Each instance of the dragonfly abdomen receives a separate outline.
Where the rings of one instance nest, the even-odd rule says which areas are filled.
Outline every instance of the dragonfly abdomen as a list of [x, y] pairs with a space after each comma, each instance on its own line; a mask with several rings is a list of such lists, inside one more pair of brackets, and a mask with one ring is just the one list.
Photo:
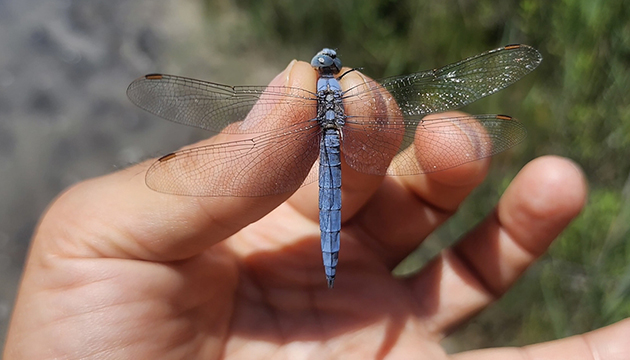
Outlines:
[[322, 131], [322, 135], [320, 146], [319, 185], [319, 199], [321, 244], [324, 266], [329, 288], [333, 287], [340, 245], [341, 215], [341, 172], [340, 149], [340, 138], [338, 129], [329, 128]]

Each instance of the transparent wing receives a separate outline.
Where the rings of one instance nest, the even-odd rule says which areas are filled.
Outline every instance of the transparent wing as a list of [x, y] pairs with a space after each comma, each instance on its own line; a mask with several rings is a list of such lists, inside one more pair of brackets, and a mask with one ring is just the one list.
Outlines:
[[503, 115], [472, 115], [418, 121], [397, 117], [391, 117], [384, 122], [365, 117], [351, 117], [343, 128], [342, 152], [346, 163], [357, 171], [369, 174], [384, 175], [412, 175], [439, 171], [455, 167], [473, 161], [488, 157], [503, 151], [521, 142], [526, 136], [526, 131], [523, 125], [511, 117]]
[[[215, 132], [234, 133], [259, 133], [291, 126], [284, 114], [311, 113], [311, 119], [316, 113], [316, 94], [303, 89], [286, 87], [244, 86], [231, 86], [218, 84], [182, 77], [160, 74], [152, 74], [134, 80], [127, 89], [127, 95], [134, 104], [151, 113], [171, 121]], [[239, 123], [247, 118], [247, 122]]]
[[[403, 76], [391, 77], [376, 81], [371, 81], [352, 87], [344, 92], [344, 104], [361, 108], [368, 113], [379, 112], [393, 104], [382, 107], [375, 103], [376, 94], [380, 94], [380, 101], [387, 103], [395, 102], [404, 116], [420, 118], [425, 115], [459, 108], [498, 91], [517, 81], [537, 67], [542, 60], [541, 54], [535, 49], [526, 45], [511, 45], [492, 50], [440, 68]], [[383, 93], [383, 88], [388, 94]]]
[[263, 196], [288, 192], [295, 190], [303, 184], [314, 179], [311, 169], [319, 154], [319, 127], [316, 121], [308, 121], [280, 130], [272, 131], [250, 139], [221, 143], [178, 151], [164, 156], [155, 162], [147, 171], [146, 182], [149, 188], [164, 193], [194, 196]]

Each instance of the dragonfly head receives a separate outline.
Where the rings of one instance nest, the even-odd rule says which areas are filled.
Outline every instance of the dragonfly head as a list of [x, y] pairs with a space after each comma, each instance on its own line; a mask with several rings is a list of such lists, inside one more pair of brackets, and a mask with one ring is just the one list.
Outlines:
[[330, 74], [334, 75], [339, 73], [342, 67], [341, 60], [338, 58], [335, 50], [325, 48], [314, 56], [311, 62], [311, 66], [317, 70], [321, 75], [326, 74]]

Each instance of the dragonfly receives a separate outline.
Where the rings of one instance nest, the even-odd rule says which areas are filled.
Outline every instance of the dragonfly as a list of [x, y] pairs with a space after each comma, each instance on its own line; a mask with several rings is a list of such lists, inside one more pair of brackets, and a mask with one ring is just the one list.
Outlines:
[[128, 98], [140, 108], [165, 119], [229, 136], [238, 136], [233, 140], [169, 153], [153, 163], [147, 171], [145, 181], [148, 187], [162, 193], [191, 196], [255, 197], [294, 192], [300, 187], [319, 180], [319, 215], [322, 257], [328, 287], [333, 288], [340, 246], [342, 162], [358, 172], [374, 175], [418, 175], [444, 170], [494, 155], [516, 145], [526, 137], [526, 130], [520, 122], [507, 115], [471, 115], [426, 119], [426, 115], [457, 109], [507, 87], [535, 69], [542, 61], [542, 55], [533, 47], [517, 44], [494, 49], [440, 68], [376, 80], [367, 79], [346, 89], [341, 86], [342, 78], [358, 70], [353, 68], [342, 73], [342, 63], [335, 50], [324, 48], [312, 58], [311, 65], [317, 74], [316, 91], [287, 86], [232, 86], [165, 74], [150, 74], [134, 80], [127, 89]]

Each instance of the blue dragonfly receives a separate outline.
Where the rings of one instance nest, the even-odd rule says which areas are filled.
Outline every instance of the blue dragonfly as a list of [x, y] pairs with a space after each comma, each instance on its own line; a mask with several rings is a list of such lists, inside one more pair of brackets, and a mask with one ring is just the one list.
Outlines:
[[427, 120], [426, 115], [459, 108], [505, 88], [536, 68], [542, 60], [540, 53], [528, 45], [507, 45], [440, 68], [376, 81], [367, 79], [357, 85], [342, 90], [341, 79], [355, 70], [342, 71], [341, 61], [334, 50], [325, 48], [313, 57], [311, 64], [318, 77], [315, 92], [297, 87], [273, 86], [231, 86], [164, 74], [151, 74], [132, 81], [126, 93], [134, 104], [156, 115], [174, 122], [197, 127], [217, 133], [239, 136], [236, 140], [173, 152], [158, 159], [147, 171], [146, 183], [149, 188], [163, 193], [192, 196], [238, 196], [255, 197], [292, 192], [304, 185], [319, 180], [319, 197], [321, 246], [328, 287], [333, 288], [340, 244], [341, 216], [341, 161], [358, 172], [375, 175], [413, 175], [439, 171], [491, 156], [518, 144], [526, 137], [525, 126], [507, 115], [483, 115], [461, 116]]

